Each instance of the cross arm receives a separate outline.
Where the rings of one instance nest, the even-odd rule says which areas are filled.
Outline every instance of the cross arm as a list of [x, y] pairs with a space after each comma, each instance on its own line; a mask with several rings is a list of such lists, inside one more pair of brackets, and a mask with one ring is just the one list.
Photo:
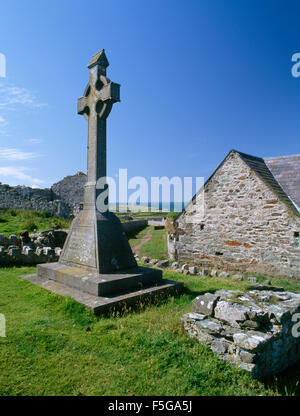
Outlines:
[[77, 109], [77, 113], [82, 115], [82, 113], [83, 115], [87, 106], [88, 108], [88, 102], [87, 97], [82, 97], [78, 99]]
[[113, 82], [109, 82], [109, 83], [103, 86], [100, 92], [100, 97], [101, 101], [106, 102], [104, 101], [119, 102], [120, 100], [120, 85], [116, 83]]

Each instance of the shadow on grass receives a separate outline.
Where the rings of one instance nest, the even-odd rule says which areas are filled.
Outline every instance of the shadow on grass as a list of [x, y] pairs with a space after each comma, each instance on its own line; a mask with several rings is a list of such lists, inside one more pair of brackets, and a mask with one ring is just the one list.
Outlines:
[[134, 230], [126, 231], [127, 240], [128, 239], [135, 239], [138, 234], [147, 227], [147, 225], [143, 225]]
[[262, 381], [266, 388], [272, 389], [281, 395], [296, 396], [300, 396], [300, 361], [298, 363], [290, 367], [281, 373], [271, 377], [271, 376], [267, 378]]
[[184, 290], [183, 290], [182, 294], [187, 295], [192, 302], [197, 296], [204, 295], [205, 293], [209, 293], [214, 294], [218, 289], [206, 289], [197, 291], [189, 289], [188, 287], [184, 286]]

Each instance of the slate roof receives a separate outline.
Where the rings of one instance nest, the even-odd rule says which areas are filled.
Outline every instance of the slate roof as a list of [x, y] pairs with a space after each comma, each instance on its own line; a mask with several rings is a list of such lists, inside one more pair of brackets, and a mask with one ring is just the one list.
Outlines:
[[285, 192], [299, 208], [300, 206], [300, 155], [283, 156], [268, 158], [264, 158], [264, 160], [269, 169], [282, 188]]
[[[278, 197], [278, 198], [284, 202], [294, 210], [295, 208], [295, 204], [298, 205], [295, 200], [294, 202], [291, 197], [285, 190], [269, 168], [265, 160], [265, 159], [247, 154], [237, 151], [233, 150], [233, 152], [238, 153], [242, 159], [260, 178]], [[300, 174], [299, 179], [300, 181]]]

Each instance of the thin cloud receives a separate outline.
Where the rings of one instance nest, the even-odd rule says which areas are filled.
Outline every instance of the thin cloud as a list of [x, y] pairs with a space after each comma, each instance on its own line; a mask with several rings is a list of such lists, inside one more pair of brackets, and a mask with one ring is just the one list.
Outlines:
[[27, 140], [28, 143], [33, 144], [39, 144], [43, 142], [43, 140], [39, 138], [31, 138]]
[[25, 88], [16, 86], [12, 84], [7, 85], [3, 83], [0, 83], [0, 108], [7, 109], [13, 108], [20, 105], [31, 108], [40, 108], [46, 106], [47, 104], [39, 102], [33, 92]]
[[2, 116], [0, 116], [0, 133], [4, 135], [6, 132], [6, 128], [8, 123], [6, 119]]
[[14, 148], [12, 148], [0, 147], [0, 159], [7, 160], [15, 161], [26, 160], [30, 160], [35, 158], [39, 156], [37, 153], [31, 152], [25, 152], [21, 150]]
[[16, 179], [19, 181], [23, 181], [23, 185], [26, 182], [32, 184], [36, 186], [41, 185], [45, 182], [39, 178], [35, 178], [31, 176], [24, 172], [29, 169], [22, 167], [0, 167], [0, 179], [1, 183], [3, 181], [2, 177], [9, 178], [13, 179], [14, 183]]

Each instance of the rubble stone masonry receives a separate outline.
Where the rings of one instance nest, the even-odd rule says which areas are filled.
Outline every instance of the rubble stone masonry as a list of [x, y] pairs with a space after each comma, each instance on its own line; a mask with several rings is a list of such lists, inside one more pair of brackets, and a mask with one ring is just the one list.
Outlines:
[[289, 206], [240, 158], [238, 154], [233, 152], [228, 155], [224, 162], [206, 184], [204, 190], [204, 218], [200, 221], [196, 220], [196, 209], [201, 193], [196, 198], [196, 204], [190, 203], [174, 222], [174, 230], [168, 235], [169, 254], [173, 259], [190, 264], [230, 271], [237, 270], [243, 272], [260, 273], [271, 276], [278, 275], [300, 278], [300, 216], [297, 211]]

